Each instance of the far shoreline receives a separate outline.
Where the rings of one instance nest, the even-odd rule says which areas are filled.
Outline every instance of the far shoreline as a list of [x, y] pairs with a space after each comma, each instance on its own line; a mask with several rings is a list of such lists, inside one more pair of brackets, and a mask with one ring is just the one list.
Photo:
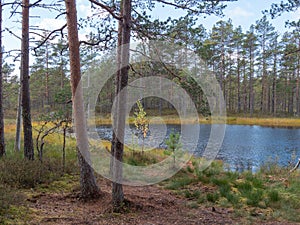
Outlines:
[[[286, 128], [300, 128], [300, 118], [283, 118], [273, 117], [275, 118], [270, 117], [266, 118], [254, 117], [239, 117], [229, 116], [225, 118], [199, 117], [198, 121], [194, 118], [188, 118], [181, 121], [179, 118], [173, 115], [162, 115], [164, 116], [151, 117], [149, 116], [148, 118], [151, 124], [172, 124], [176, 125], [183, 124], [194, 124], [198, 123], [203, 124], [215, 124], [238, 125], [247, 125], [256, 126]], [[101, 117], [94, 120], [90, 119], [88, 124], [105, 125], [112, 125], [112, 120], [108, 117]], [[127, 123], [133, 123], [134, 118], [130, 117], [127, 121]]]

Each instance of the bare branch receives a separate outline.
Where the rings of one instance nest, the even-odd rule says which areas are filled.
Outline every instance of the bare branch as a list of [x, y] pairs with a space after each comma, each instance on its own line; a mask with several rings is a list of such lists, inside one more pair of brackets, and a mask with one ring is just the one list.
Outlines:
[[156, 0], [157, 2], [172, 6], [174, 6], [174, 7], [186, 10], [188, 10], [194, 13], [198, 13], [198, 11], [188, 7], [189, 6], [176, 4], [175, 3], [166, 1], [164, 0]]
[[16, 4], [20, 5], [20, 3], [12, 2], [10, 3], [2, 3], [2, 8], [4, 6], [11, 5], [12, 5], [12, 6]]
[[300, 165], [300, 158], [299, 158], [297, 163], [294, 168], [289, 171], [291, 173], [297, 169]]
[[59, 31], [61, 32], [61, 34], [62, 38], [64, 36], [63, 33], [63, 29], [66, 28], [67, 24], [63, 25], [61, 28], [54, 30], [48, 34], [48, 35], [38, 46], [33, 49], [34, 51], [46, 43], [47, 39], [48, 41], [51, 36], [53, 34]]
[[13, 62], [20, 61], [18, 59], [21, 55], [21, 51], [17, 56], [14, 57]]
[[54, 18], [57, 19], [61, 16], [64, 15], [66, 15], [66, 12], [62, 12], [64, 13], [61, 13]]
[[98, 40], [97, 42], [93, 42], [81, 41], [79, 43], [80, 45], [83, 44], [91, 46], [95, 46], [99, 45], [102, 41], [103, 40]]
[[115, 18], [115, 19], [120, 20], [123, 18], [119, 16], [114, 13], [114, 8], [112, 8], [106, 5], [95, 0], [89, 0], [90, 2], [98, 6], [99, 6], [104, 9], [111, 15]]
[[37, 0], [37, 1], [29, 5], [29, 7], [33, 7], [39, 5], [37, 4], [43, 1], [41, 0]]
[[20, 4], [16, 4], [18, 5], [14, 8], [13, 9], [14, 3], [11, 8], [14, 10], [12, 12], [11, 10], [11, 14], [9, 18], [9, 19], [15, 14], [16, 14], [19, 7], [20, 5], [21, 7], [21, 3], [18, 3]]
[[12, 35], [18, 39], [21, 40], [21, 37], [20, 37], [10, 30], [11, 29], [5, 28], [6, 32], [7, 31]]
[[44, 38], [44, 36], [36, 32], [31, 31], [31, 32], [28, 33], [36, 35], [42, 38]]
[[112, 33], [115, 31], [111, 30], [110, 30], [108, 35], [106, 35], [106, 37], [102, 39], [101, 40], [100, 35], [97, 42], [93, 42], [81, 41], [79, 43], [80, 45], [83, 44], [91, 46], [95, 46], [99, 45], [99, 44], [104, 42], [105, 44], [104, 48], [107, 49], [107, 42], [113, 38], [112, 35]]

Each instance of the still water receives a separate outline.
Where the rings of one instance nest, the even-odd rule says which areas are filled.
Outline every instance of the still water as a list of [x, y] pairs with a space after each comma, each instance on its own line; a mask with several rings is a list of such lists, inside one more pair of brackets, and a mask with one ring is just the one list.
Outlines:
[[[255, 171], [263, 164], [271, 161], [275, 161], [282, 166], [287, 166], [293, 157], [292, 156], [296, 157], [292, 163], [296, 163], [297, 159], [300, 158], [300, 129], [255, 126], [241, 125], [226, 125], [225, 134], [223, 141], [219, 150], [216, 155], [216, 159], [221, 159], [233, 170], [243, 171], [245, 169]], [[156, 147], [165, 148], [166, 146], [165, 142], [171, 132], [176, 132], [180, 133], [184, 130], [190, 132], [191, 135], [200, 128], [199, 138], [193, 138], [188, 140], [182, 140], [185, 150], [192, 152], [195, 156], [201, 156], [206, 149], [212, 126], [210, 125], [200, 125], [190, 124], [188, 125], [150, 125], [150, 131], [144, 141], [145, 148], [154, 148]], [[142, 140], [135, 135], [133, 127], [127, 127], [125, 134], [125, 145], [132, 146], [135, 144], [142, 144]], [[112, 135], [112, 130], [111, 126], [101, 126], [96, 129], [101, 139], [111, 140]]]

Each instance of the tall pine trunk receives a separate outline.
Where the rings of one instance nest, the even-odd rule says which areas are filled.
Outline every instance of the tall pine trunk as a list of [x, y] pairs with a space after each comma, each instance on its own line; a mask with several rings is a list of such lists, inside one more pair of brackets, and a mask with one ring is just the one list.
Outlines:
[[253, 66], [254, 62], [254, 59], [252, 47], [251, 46], [249, 50], [250, 58], [250, 65], [249, 82], [249, 87], [250, 91], [249, 96], [249, 101], [250, 117], [254, 116], [253, 115], [254, 109], [254, 101], [253, 84], [253, 78], [254, 64]]
[[277, 56], [278, 52], [277, 47], [278, 49], [277, 42], [277, 37], [275, 40], [275, 46], [274, 44], [275, 49], [273, 57], [274, 57], [273, 64], [273, 72], [272, 89], [272, 98], [271, 103], [272, 101], [271, 112], [274, 117], [276, 114], [277, 102], [276, 89], [277, 73]]
[[22, 90], [21, 86], [19, 87], [18, 100], [17, 112], [16, 125], [16, 132], [15, 137], [14, 150], [16, 151], [20, 151], [21, 139], [21, 132], [22, 114], [22, 104], [21, 106], [22, 98]]
[[77, 18], [76, 5], [75, 0], [65, 0], [67, 16], [68, 37], [70, 64], [71, 83], [72, 95], [73, 111], [77, 145], [78, 158], [80, 169], [80, 175], [81, 197], [85, 200], [94, 199], [99, 197], [100, 193], [99, 187], [97, 185], [93, 170], [89, 163], [90, 158], [89, 151], [89, 146], [88, 141], [86, 120], [84, 111], [82, 87], [80, 84], [81, 73], [80, 66], [79, 41], [78, 37]]
[[[297, 56], [297, 70], [296, 87], [296, 111], [298, 118], [300, 115], [300, 95], [299, 97], [300, 93], [299, 91], [300, 73], [300, 55], [298, 51]], [[298, 39], [298, 49], [300, 49], [300, 39]]]
[[32, 135], [31, 111], [30, 97], [29, 80], [29, 0], [22, 0], [22, 32], [21, 55], [21, 81], [22, 89], [21, 87], [22, 93], [22, 115], [23, 121], [24, 143], [24, 155], [26, 159], [33, 160], [34, 158], [34, 151]]
[[4, 121], [3, 104], [3, 84], [2, 65], [3, 56], [2, 47], [2, 2], [0, 2], [0, 157], [2, 157], [5, 153], [5, 149], [4, 130]]
[[[238, 85], [237, 90], [237, 112], [240, 113], [241, 109], [241, 75], [240, 66], [241, 68], [240, 64], [240, 60], [238, 57], [237, 62], [237, 87]], [[238, 51], [239, 53], [239, 50]]]
[[[113, 210], [117, 212], [121, 210], [124, 200], [124, 195], [122, 185], [122, 181], [123, 171], [121, 162], [123, 161], [124, 141], [125, 116], [126, 102], [127, 102], [126, 95], [125, 91], [119, 99], [116, 110], [117, 116], [115, 125], [117, 130], [117, 134], [114, 141], [113, 150], [113, 159], [112, 175], [114, 180], [112, 186], [112, 192]], [[131, 12], [132, 0], [123, 0], [121, 10], [122, 19], [122, 23], [118, 23], [123, 27], [118, 31], [121, 31], [121, 36], [119, 36], [119, 41], [121, 41], [121, 46], [118, 46], [119, 50], [118, 53], [121, 53], [120, 58], [117, 56], [120, 64], [118, 65], [119, 69], [117, 80], [117, 93], [120, 93], [121, 90], [126, 87], [128, 83], [129, 57], [129, 48], [131, 33]]]

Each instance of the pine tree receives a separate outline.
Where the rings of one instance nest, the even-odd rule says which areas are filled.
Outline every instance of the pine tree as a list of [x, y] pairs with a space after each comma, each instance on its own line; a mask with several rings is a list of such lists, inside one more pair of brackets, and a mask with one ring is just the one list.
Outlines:
[[263, 18], [257, 21], [256, 22], [255, 30], [259, 49], [257, 50], [259, 51], [257, 59], [257, 64], [259, 67], [259, 72], [258, 76], [261, 77], [261, 96], [260, 111], [264, 114], [269, 112], [270, 110], [269, 105], [270, 107], [269, 97], [270, 93], [269, 92], [269, 87], [270, 83], [269, 82], [268, 71], [271, 71], [270, 64], [271, 64], [270, 59], [272, 54], [271, 53], [270, 45], [274, 39], [275, 34], [276, 36], [275, 28], [271, 25], [266, 16], [263, 17]]

